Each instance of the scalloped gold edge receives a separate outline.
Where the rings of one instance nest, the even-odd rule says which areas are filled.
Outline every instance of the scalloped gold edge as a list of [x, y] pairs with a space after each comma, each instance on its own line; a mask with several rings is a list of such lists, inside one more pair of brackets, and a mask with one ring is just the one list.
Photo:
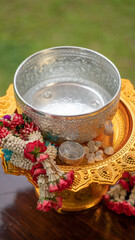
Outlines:
[[[128, 106], [132, 118], [133, 124], [133, 128], [129, 139], [123, 147], [117, 152], [112, 156], [108, 158], [104, 161], [96, 164], [92, 166], [88, 166], [88, 165], [76, 167], [70, 166], [60, 166], [61, 170], [66, 172], [71, 170], [75, 170], [75, 178], [74, 182], [72, 186], [72, 191], [76, 192], [76, 191], [80, 190], [84, 187], [86, 187], [91, 183], [95, 182], [101, 184], [115, 184], [122, 175], [123, 171], [134, 171], [135, 169], [135, 113], [135, 91], [133, 86], [130, 81], [126, 79], [122, 79], [122, 85], [121, 96], [120, 98], [125, 105]], [[2, 159], [2, 163], [5, 173], [17, 175], [25, 175], [32, 184], [36, 187], [38, 187], [32, 179], [28, 171], [17, 168], [11, 164], [8, 164], [5, 160], [2, 152], [0, 152], [0, 156]], [[10, 95], [9, 100], [11, 105], [9, 109], [7, 109], [8, 114], [12, 114], [16, 110], [16, 106], [14, 98], [13, 85], [11, 84], [8, 89], [5, 96], [0, 98], [0, 102], [5, 99], [7, 101], [6, 97]], [[2, 115], [0, 111], [0, 116]]]
[[9, 115], [13, 114], [16, 110], [16, 104], [14, 96], [13, 84], [10, 84], [6, 92], [6, 95], [1, 97], [0, 98], [0, 117], [3, 117], [5, 115]]

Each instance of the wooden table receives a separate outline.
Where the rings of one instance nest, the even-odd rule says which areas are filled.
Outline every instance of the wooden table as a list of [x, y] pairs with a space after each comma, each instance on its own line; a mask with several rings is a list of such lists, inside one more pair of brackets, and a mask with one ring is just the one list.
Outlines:
[[118, 215], [115, 213], [108, 210], [102, 203], [98, 204], [95, 208], [86, 213], [72, 213], [64, 215], [58, 213], [53, 211], [46, 213], [41, 212], [36, 210], [37, 198], [35, 194], [34, 188], [28, 181], [25, 176], [16, 176], [4, 174], [2, 167], [0, 163], [0, 240], [16, 240], [20, 239], [25, 240], [25, 239], [36, 240], [59, 240], [78, 239], [88, 240], [92, 239], [97, 240], [107, 239], [124, 240], [135, 240], [135, 217], [130, 217], [123, 215]]

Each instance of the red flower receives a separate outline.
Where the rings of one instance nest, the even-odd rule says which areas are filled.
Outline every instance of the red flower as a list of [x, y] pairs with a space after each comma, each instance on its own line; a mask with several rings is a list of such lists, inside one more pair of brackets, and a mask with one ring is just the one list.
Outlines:
[[27, 149], [27, 144], [26, 147], [24, 150], [24, 157], [32, 161], [33, 163], [36, 162], [36, 158], [35, 154], [34, 154], [30, 152], [29, 154], [29, 149]]
[[125, 189], [129, 192], [130, 190], [129, 183], [127, 183], [124, 179], [120, 179], [119, 182], [123, 187]]
[[119, 214], [122, 214], [124, 211], [122, 205], [122, 203], [120, 202], [114, 202], [114, 206], [113, 206], [112, 210]]
[[58, 197], [56, 197], [53, 201], [51, 200], [44, 200], [43, 203], [39, 202], [38, 201], [37, 210], [38, 210], [42, 211], [47, 212], [51, 210], [53, 207], [56, 211], [57, 210], [62, 207], [62, 197], [60, 196]]
[[45, 212], [47, 212], [51, 210], [52, 208], [51, 200], [44, 200], [42, 204], [42, 210]]
[[42, 168], [39, 168], [35, 170], [33, 176], [33, 177], [37, 177], [41, 174], [47, 175], [46, 174], [46, 170]]
[[17, 128], [16, 127], [16, 126], [24, 124], [24, 122], [23, 118], [21, 114], [17, 114], [17, 113], [13, 115], [13, 119], [11, 123], [11, 129]]
[[34, 127], [34, 123], [33, 122], [29, 123], [31, 124], [25, 123], [25, 129], [28, 130], [30, 131], [28, 132], [33, 132], [34, 130], [33, 131]]
[[107, 194], [103, 196], [103, 198], [105, 202], [109, 201], [110, 197], [109, 194]]
[[49, 190], [50, 194], [52, 192], [54, 192], [58, 190], [57, 184], [56, 183], [52, 184], [54, 183], [50, 183], [49, 186]]
[[39, 202], [37, 206], [37, 210], [40, 210], [46, 212], [50, 211], [52, 207], [51, 202], [50, 200], [44, 200], [43, 203]]
[[39, 141], [35, 141], [31, 143], [29, 143], [27, 144], [24, 150], [24, 157], [32, 161], [32, 162], [36, 162], [37, 160], [38, 155], [43, 152], [45, 152], [47, 148], [44, 143], [42, 143], [38, 140]]
[[40, 163], [38, 163], [34, 165], [30, 171], [32, 176], [34, 175], [34, 171], [39, 168], [43, 168], [43, 165]]
[[64, 179], [68, 184], [68, 186], [71, 185], [74, 179], [74, 171], [71, 171], [69, 172], [63, 175], [65, 176], [63, 177]]
[[6, 119], [0, 119], [0, 126], [7, 127], [9, 127], [11, 123], [11, 122]]
[[127, 216], [131, 216], [132, 214], [132, 208], [131, 204], [125, 201], [121, 204], [123, 205], [124, 212]]
[[34, 181], [37, 182], [37, 179], [40, 174], [42, 174], [46, 175], [46, 170], [44, 169], [42, 164], [41, 163], [37, 163], [39, 164], [34, 165], [31, 170], [31, 174], [33, 178]]
[[62, 207], [62, 197], [58, 196], [60, 197], [57, 197], [55, 198], [56, 202], [54, 201], [52, 201], [52, 207], [56, 210], [57, 210]]
[[128, 178], [129, 179], [131, 175], [130, 174], [129, 172], [124, 172], [122, 176], [122, 178]]
[[60, 179], [58, 185], [57, 184], [58, 188], [59, 193], [60, 192], [64, 190], [68, 187], [68, 183], [63, 179]]
[[37, 210], [42, 210], [42, 205], [40, 201], [37, 206]]
[[34, 125], [33, 130], [34, 131], [39, 131], [39, 127], [36, 125]]
[[[133, 206], [127, 201], [126, 200], [122, 202], [116, 202], [112, 200], [110, 200], [110, 196], [107, 194], [103, 196], [104, 202], [105, 204], [108, 208], [109, 209], [119, 214], [122, 214], [123, 213], [127, 215], [128, 216], [133, 216], [131, 215], [135, 216], [135, 206]], [[130, 173], [126, 172], [125, 171], [122, 177], [119, 181], [119, 182], [123, 187], [125, 189], [129, 192], [129, 190], [130, 192], [135, 183], [135, 176], [131, 176]]]
[[118, 202], [106, 201], [105, 204], [108, 208], [109, 209], [117, 213], [117, 214], [121, 214], [124, 213], [128, 216], [132, 216], [131, 215], [135, 216], [135, 207], [134, 207], [129, 203], [125, 201], [121, 202]]
[[133, 187], [135, 183], [135, 176], [131, 176], [130, 180], [130, 184], [132, 188]]
[[0, 127], [0, 139], [5, 138], [10, 132], [6, 129], [8, 128], [2, 127]]
[[30, 134], [28, 133], [32, 133], [34, 131], [38, 131], [38, 127], [35, 126], [33, 122], [32, 122], [29, 124], [25, 122], [24, 128], [20, 129], [19, 133], [20, 132], [22, 134], [27, 136], [28, 135]]
[[135, 207], [131, 205], [131, 211], [133, 216], [135, 216]]
[[106, 205], [108, 208], [108, 209], [112, 210], [114, 206], [114, 203], [112, 201], [108, 201], [106, 204]]

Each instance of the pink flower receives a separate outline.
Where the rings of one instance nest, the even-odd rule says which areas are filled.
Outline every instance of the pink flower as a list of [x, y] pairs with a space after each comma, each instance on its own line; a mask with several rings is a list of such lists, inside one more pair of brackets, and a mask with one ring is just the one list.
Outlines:
[[31, 143], [31, 142], [27, 144], [24, 150], [24, 157], [32, 161], [32, 162], [36, 162], [37, 160], [38, 155], [43, 152], [45, 152], [47, 148], [44, 143], [43, 143], [38, 140], [39, 141], [35, 141]]
[[42, 210], [45, 212], [47, 212], [51, 210], [52, 208], [51, 200], [44, 200], [42, 204]]
[[58, 186], [58, 191], [60, 192], [64, 190], [68, 187], [68, 183], [63, 179], [60, 179], [57, 186]]
[[37, 210], [42, 210], [42, 205], [40, 201], [37, 206]]
[[40, 154], [37, 158], [38, 163], [39, 162], [42, 162], [50, 156], [47, 154]]
[[62, 207], [62, 197], [60, 196], [55, 198], [56, 202], [54, 201], [52, 201], [52, 209], [53, 207], [56, 211], [57, 210]]
[[63, 175], [65, 176], [63, 177], [64, 179], [68, 184], [68, 186], [72, 184], [74, 177], [74, 171], [71, 171], [69, 172]]
[[34, 165], [30, 171], [32, 176], [34, 175], [34, 171], [39, 168], [43, 168], [43, 165], [40, 163], [38, 163]]
[[119, 182], [123, 187], [125, 189], [129, 192], [130, 190], [129, 184], [123, 179], [121, 178], [119, 181]]
[[54, 192], [58, 190], [57, 184], [56, 183], [52, 184], [54, 183], [50, 183], [49, 186], [49, 190], [50, 194], [52, 192]]
[[39, 164], [34, 165], [31, 170], [31, 174], [33, 178], [34, 181], [37, 182], [37, 179], [40, 174], [42, 174], [46, 175], [46, 171], [43, 167], [41, 163], [37, 163]]
[[125, 201], [122, 203], [122, 204], [124, 211], [124, 212], [127, 216], [131, 216], [132, 214], [132, 205], [129, 203]]
[[0, 125], [0, 139], [5, 138], [10, 132], [6, 129], [8, 128], [2, 127]]
[[39, 168], [35, 170], [33, 176], [40, 176], [38, 175], [42, 174], [46, 175], [46, 170], [42, 168]]
[[37, 210], [38, 210], [46, 212], [50, 211], [52, 208], [51, 201], [49, 200], [44, 200], [43, 203], [39, 202], [37, 206]]

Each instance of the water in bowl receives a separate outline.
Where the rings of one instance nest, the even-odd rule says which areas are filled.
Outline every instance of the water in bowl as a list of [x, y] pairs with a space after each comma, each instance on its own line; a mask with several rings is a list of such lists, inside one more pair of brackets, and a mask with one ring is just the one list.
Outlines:
[[54, 115], [60, 115], [67, 116], [80, 115], [94, 112], [103, 107], [111, 98], [110, 94], [104, 89], [100, 86], [97, 85], [93, 88], [91, 84], [87, 85], [81, 83], [75, 82], [69, 81], [71, 82], [58, 82], [54, 81], [57, 83], [51, 83], [47, 85], [41, 86], [41, 84], [31, 89], [23, 96], [26, 101], [35, 108], [42, 112], [47, 113]]

